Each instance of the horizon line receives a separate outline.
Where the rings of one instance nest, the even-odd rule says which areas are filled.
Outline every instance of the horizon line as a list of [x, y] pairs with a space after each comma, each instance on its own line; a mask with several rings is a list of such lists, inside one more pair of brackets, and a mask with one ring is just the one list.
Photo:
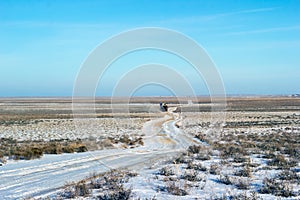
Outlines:
[[[300, 93], [294, 93], [292, 94], [226, 94], [225, 97], [300, 97]], [[147, 96], [148, 95], [145, 95], [141, 96], [131, 96], [131, 98], [148, 98], [146, 97], [155, 98], [162, 98], [160, 97], [169, 98], [180, 98], [184, 97], [186, 98], [205, 97], [212, 97], [209, 95], [201, 95], [191, 96], [187, 95], [171, 96], [158, 95], [156, 96], [151, 95]], [[40, 99], [53, 98], [74, 98], [73, 96], [44, 96], [40, 95], [42, 96], [0, 96], [0, 99], [13, 98], [17, 98], [15, 99], [21, 98], [19, 99], [25, 98], [29, 98], [27, 99], [34, 98]], [[97, 96], [93, 97], [89, 96], [84, 96], [75, 98], [128, 98], [130, 96]]]

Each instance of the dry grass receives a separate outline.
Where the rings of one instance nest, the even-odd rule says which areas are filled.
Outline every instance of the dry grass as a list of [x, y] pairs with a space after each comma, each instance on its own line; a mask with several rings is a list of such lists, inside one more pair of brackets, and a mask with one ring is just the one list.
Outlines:
[[68, 141], [62, 140], [64, 141], [36, 142], [29, 141], [19, 142], [18, 141], [11, 139], [7, 139], [1, 138], [0, 141], [1, 148], [0, 151], [0, 156], [8, 156], [9, 158], [17, 160], [22, 159], [28, 160], [31, 159], [40, 158], [44, 153], [47, 154], [57, 154], [66, 153], [83, 152], [87, 151], [87, 147], [85, 145], [81, 140], [75, 141]]
[[[251, 113], [250, 117], [247, 112], [239, 112], [243, 116], [236, 115], [231, 117], [219, 134], [209, 131], [212, 125], [205, 121], [201, 122], [195, 117], [194, 122], [189, 122], [187, 130], [205, 144], [201, 147], [193, 146], [188, 149], [188, 154], [192, 160], [185, 162], [189, 159], [183, 156], [177, 159], [183, 163], [187, 163], [188, 168], [195, 169], [195, 155], [205, 152], [204, 148], [210, 148], [209, 152], [215, 153], [206, 153], [213, 159], [218, 158], [219, 161], [209, 166], [209, 173], [218, 178], [216, 182], [247, 191], [247, 193], [233, 194], [224, 194], [223, 197], [216, 197], [211, 199], [243, 199], [247, 200], [254, 199], [260, 199], [259, 194], [249, 195], [249, 192], [259, 191], [261, 193], [268, 194], [280, 197], [299, 197], [300, 193], [294, 189], [299, 187], [299, 175], [300, 133], [299, 129], [300, 123], [300, 115], [287, 113]], [[269, 170], [277, 170], [276, 174], [269, 178], [265, 178], [262, 185], [256, 180], [262, 179], [268, 176]], [[200, 125], [204, 131], [192, 133], [193, 130], [198, 130]]]
[[127, 145], [131, 148], [144, 145], [143, 138], [140, 136], [135, 136], [135, 137], [127, 135], [128, 134], [123, 134], [125, 135], [121, 135], [113, 137], [108, 137], [108, 138], [111, 142], [113, 144], [121, 144], [119, 143]]
[[251, 177], [252, 175], [252, 169], [247, 165], [242, 168], [242, 169], [235, 171], [234, 175], [238, 176], [247, 177]]
[[127, 171], [121, 170], [112, 170], [102, 174], [97, 175], [93, 175], [93, 176], [84, 180], [78, 182], [66, 184], [62, 192], [58, 193], [57, 198], [69, 199], [73, 198], [86, 197], [96, 197], [96, 199], [105, 200], [111, 200], [115, 199], [126, 200], [130, 197], [132, 190], [133, 189], [124, 187], [124, 183], [126, 183], [130, 177], [136, 176], [136, 173], [131, 173]]
[[[208, 112], [211, 108], [209, 99], [193, 99], [194, 103], [198, 102], [202, 104], [201, 113], [197, 113], [196, 106], [182, 106], [181, 113], [186, 116], [184, 130], [204, 143], [204, 145], [192, 146], [188, 148], [186, 152], [177, 157], [173, 162], [176, 166], [181, 165], [181, 171], [177, 172], [171, 164], [166, 167], [161, 168], [156, 176], [164, 181], [165, 185], [157, 187], [160, 191], [175, 195], [186, 195], [191, 192], [190, 187], [195, 187], [199, 182], [204, 183], [203, 174], [207, 174], [219, 183], [226, 184], [228, 188], [240, 189], [238, 193], [225, 194], [221, 197], [215, 197], [210, 199], [237, 199], [252, 200], [261, 199], [255, 191], [280, 197], [294, 197], [298, 198], [300, 194], [294, 191], [292, 187], [299, 183], [299, 168], [296, 167], [300, 159], [300, 136], [299, 132], [300, 122], [299, 110], [300, 106], [300, 98], [290, 98], [284, 97], [274, 98], [265, 97], [261, 98], [228, 98], [226, 123], [216, 138], [213, 132], [208, 131], [213, 125], [208, 119]], [[131, 190], [123, 186], [125, 179], [111, 172], [101, 177], [74, 184], [70, 190], [76, 196], [82, 197], [89, 196], [91, 191], [99, 190], [101, 194], [97, 195], [97, 199], [122, 198], [129, 198]], [[33, 110], [22, 119], [16, 116], [19, 111], [7, 111], [3, 108], [4, 114], [0, 116], [2, 126], [25, 126], [29, 123], [39, 124], [43, 111]], [[122, 136], [120, 134], [106, 139], [107, 145], [123, 144], [128, 148], [142, 145], [142, 139], [129, 134]], [[156, 113], [146, 113], [146, 108], [131, 107], [133, 113], [127, 116], [132, 118], [155, 117]], [[69, 118], [70, 109], [47, 112], [44, 118]], [[112, 117], [108, 110], [98, 108], [97, 113], [98, 117], [102, 119]], [[48, 146], [47, 151], [57, 153], [62, 151], [62, 144]], [[158, 103], [161, 99], [137, 99], [131, 102], [149, 102]], [[268, 170], [276, 171], [274, 176], [265, 178], [261, 184], [262, 176], [267, 176]], [[170, 98], [165, 100], [177, 105], [178, 99]], [[29, 149], [29, 152], [34, 152], [38, 157], [39, 149]], [[71, 145], [70, 149], [63, 149], [70, 152], [77, 147]], [[118, 117], [125, 117], [124, 113], [120, 113]], [[191, 113], [195, 115], [194, 119], [190, 118]], [[105, 102], [98, 99], [98, 103]], [[0, 157], [4, 155], [1, 151]], [[255, 158], [255, 163], [251, 160]], [[197, 189], [201, 191], [202, 187]]]
[[263, 180], [263, 184], [262, 186], [259, 190], [260, 193], [267, 194], [272, 194], [276, 196], [280, 196], [287, 197], [299, 195], [300, 194], [295, 194], [292, 190], [291, 185], [286, 181], [278, 180], [275, 178], [266, 178]]
[[166, 191], [170, 194], [178, 196], [184, 196], [188, 195], [188, 192], [185, 190], [187, 189], [177, 184], [175, 183], [177, 182], [167, 182], [166, 187], [163, 189]]

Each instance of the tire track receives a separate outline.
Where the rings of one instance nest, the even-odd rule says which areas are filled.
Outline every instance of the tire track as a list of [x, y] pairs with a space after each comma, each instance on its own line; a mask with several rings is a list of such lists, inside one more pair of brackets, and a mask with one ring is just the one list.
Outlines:
[[174, 125], [180, 121], [180, 115], [170, 110], [165, 117], [153, 120], [144, 124], [143, 131], [145, 135], [144, 141], [145, 145], [134, 149], [119, 149], [105, 150], [73, 154], [66, 154], [53, 156], [46, 155], [39, 160], [21, 161], [14, 163], [8, 164], [0, 168], [0, 199], [19, 199], [29, 197], [41, 197], [46, 196], [54, 192], [59, 188], [63, 187], [66, 182], [71, 181], [78, 181], [85, 178], [94, 172], [101, 173], [109, 170], [109, 168], [120, 168], [124, 167], [132, 169], [140, 169], [144, 166], [165, 158], [176, 155], [190, 145], [197, 143], [192, 139]]

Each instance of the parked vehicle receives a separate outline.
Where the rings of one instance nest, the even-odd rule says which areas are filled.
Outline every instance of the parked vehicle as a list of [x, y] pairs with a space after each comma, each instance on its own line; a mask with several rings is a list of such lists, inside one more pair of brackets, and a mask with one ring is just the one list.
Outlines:
[[166, 103], [162, 102], [160, 102], [160, 110], [163, 112], [167, 112], [168, 110], [168, 105]]

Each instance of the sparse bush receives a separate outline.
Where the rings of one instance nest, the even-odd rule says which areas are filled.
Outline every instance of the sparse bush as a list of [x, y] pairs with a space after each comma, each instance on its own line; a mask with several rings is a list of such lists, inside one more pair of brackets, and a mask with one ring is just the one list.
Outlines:
[[241, 178], [237, 178], [233, 181], [235, 182], [234, 185], [239, 189], [246, 190], [250, 188], [250, 183], [248, 179]]
[[250, 160], [250, 158], [249, 157], [239, 156], [235, 156], [233, 160], [234, 162], [239, 163], [249, 162]]
[[28, 160], [32, 159], [39, 158], [43, 155], [43, 153], [42, 149], [38, 147], [34, 147], [26, 145], [22, 146], [18, 146], [12, 147], [10, 149], [9, 155], [10, 153], [10, 157], [16, 160], [23, 159]]
[[293, 167], [297, 165], [297, 162], [293, 160], [288, 160], [282, 155], [276, 155], [273, 159], [267, 162], [268, 165], [271, 166], [275, 166], [279, 169], [287, 169], [291, 167]]
[[85, 197], [90, 195], [92, 189], [97, 189], [100, 194], [97, 197], [97, 199], [105, 200], [118, 199], [126, 200], [130, 197], [132, 190], [131, 188], [128, 189], [124, 187], [123, 183], [127, 182], [129, 177], [135, 176], [137, 174], [123, 171], [112, 170], [109, 172], [107, 172], [101, 175], [95, 175], [90, 178], [90, 182], [88, 184], [85, 180], [77, 183], [73, 183], [66, 185], [64, 191], [58, 194], [58, 198], [73, 198], [81, 196]]
[[85, 145], [81, 143], [75, 142], [76, 143], [71, 143], [66, 145], [62, 147], [62, 152], [67, 153], [81, 152], [85, 152], [87, 151], [87, 147]]
[[201, 160], [209, 160], [211, 159], [210, 154], [211, 154], [211, 150], [207, 147], [199, 145], [192, 145], [194, 146], [189, 146], [188, 150], [187, 150], [189, 155], [193, 155], [194, 154], [196, 155], [196, 159]]
[[195, 137], [199, 139], [200, 141], [205, 142], [209, 144], [210, 142], [211, 141], [207, 138], [206, 134], [200, 133], [198, 133]]
[[80, 182], [76, 184], [75, 187], [75, 195], [78, 196], [84, 196], [84, 197], [90, 194], [91, 192], [90, 188], [88, 188], [87, 184], [84, 182]]
[[103, 179], [95, 178], [97, 179], [92, 179], [90, 183], [92, 189], [98, 189], [102, 188], [102, 187], [104, 183], [103, 184]]
[[220, 175], [220, 170], [221, 172], [220, 166], [216, 164], [212, 164], [210, 167], [210, 171], [209, 169], [210, 174], [216, 175]]
[[183, 196], [188, 195], [188, 192], [184, 189], [176, 185], [175, 182], [168, 182], [166, 188], [165, 188], [167, 192], [173, 195], [179, 196]]
[[219, 179], [219, 182], [224, 184], [229, 185], [233, 184], [232, 178], [230, 178], [228, 174], [224, 175], [220, 174], [222, 175], [220, 175], [218, 181]]
[[183, 163], [187, 163], [191, 160], [190, 157], [185, 155], [186, 154], [182, 154], [174, 160], [174, 163], [178, 164]]
[[293, 196], [295, 195], [291, 189], [288, 183], [283, 181], [278, 181], [274, 178], [266, 178], [263, 180], [263, 184], [262, 186], [259, 190], [260, 193], [265, 194], [272, 194], [276, 196], [280, 196], [287, 197]]
[[172, 168], [170, 167], [164, 167], [159, 170], [159, 174], [165, 176], [171, 176], [175, 174]]
[[132, 147], [134, 147], [138, 145], [144, 145], [144, 143], [142, 139], [142, 137], [132, 137], [126, 134], [125, 134], [123, 135], [122, 135], [118, 137], [108, 137], [108, 141], [109, 139], [112, 143], [116, 144], [121, 143], [128, 145]]
[[187, 164], [187, 169], [192, 169], [202, 171], [207, 171], [207, 168], [200, 163], [196, 163], [192, 161], [189, 161]]
[[283, 155], [276, 155], [272, 160], [268, 162], [268, 165], [273, 166], [285, 166], [287, 165], [287, 161]]
[[281, 172], [275, 177], [281, 180], [297, 181], [296, 182], [298, 181], [300, 184], [300, 177], [295, 171], [289, 170], [285, 170]]
[[200, 153], [203, 149], [203, 147], [202, 146], [192, 145], [193, 146], [189, 146], [188, 151], [188, 152], [192, 154], [196, 154]]
[[71, 183], [66, 185], [63, 191], [58, 194], [58, 198], [59, 197], [66, 199], [80, 197], [84, 197], [88, 196], [91, 192], [90, 186], [83, 180], [84, 181], [82, 181], [75, 183]]
[[251, 177], [252, 173], [251, 168], [248, 166], [244, 166], [243, 168], [237, 171], [236, 170], [234, 174], [237, 176], [247, 177]]
[[103, 194], [97, 196], [97, 199], [102, 200], [128, 200], [132, 192], [132, 189], [126, 189], [123, 187], [119, 187], [121, 188], [116, 189], [113, 191], [107, 191]]
[[255, 191], [251, 191], [250, 193], [250, 197], [246, 200], [261, 200], [263, 199], [259, 197], [257, 192]]
[[218, 143], [214, 143], [214, 147], [220, 151], [221, 155], [222, 158], [237, 157], [243, 157], [241, 156], [246, 155], [245, 149], [243, 148], [239, 145], [234, 143], [230, 144]]
[[282, 152], [282, 153], [287, 154], [291, 157], [295, 159], [298, 159], [299, 161], [300, 157], [300, 148], [299, 144], [289, 144], [291, 145], [287, 145]]
[[198, 172], [194, 170], [189, 170], [191, 171], [185, 171], [185, 173], [180, 177], [183, 179], [194, 182], [198, 181], [202, 181], [202, 179], [203, 178], [199, 177], [199, 173]]
[[246, 192], [232, 195], [229, 195], [228, 198], [226, 194], [225, 196], [225, 194], [221, 197], [214, 198], [214, 200], [229, 200], [227, 199], [234, 200], [262, 200], [255, 191], [251, 191], [249, 196]]
[[27, 141], [19, 142], [15, 140], [11, 139], [5, 139], [1, 138], [0, 141], [1, 148], [0, 152], [3, 156], [7, 156], [11, 158], [16, 160], [23, 159], [27, 160], [34, 159], [42, 157], [44, 153], [51, 154], [69, 153], [78, 152], [83, 152], [87, 151], [87, 148], [80, 140], [76, 141], [70, 141], [66, 140], [56, 141], [42, 142], [44, 141]]
[[76, 197], [76, 193], [75, 192], [74, 187], [69, 186], [65, 186], [64, 190], [61, 192], [57, 194], [58, 199], [59, 198], [68, 199], [74, 198]]
[[209, 152], [200, 152], [202, 153], [198, 153], [196, 157], [197, 160], [210, 160], [211, 158], [209, 154], [207, 153]]
[[52, 144], [50, 143], [49, 145], [45, 145], [44, 149], [43, 147], [44, 153], [49, 154], [61, 154], [62, 152], [62, 148], [60, 143], [53, 142]]

